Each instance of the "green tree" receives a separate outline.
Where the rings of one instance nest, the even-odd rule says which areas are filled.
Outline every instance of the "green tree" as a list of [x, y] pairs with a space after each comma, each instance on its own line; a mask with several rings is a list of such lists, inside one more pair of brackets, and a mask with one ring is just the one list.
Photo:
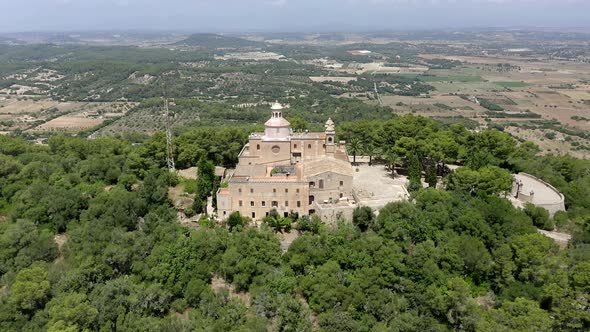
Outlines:
[[373, 159], [379, 157], [381, 157], [380, 156], [382, 152], [381, 148], [377, 146], [373, 143], [369, 143], [364, 145], [364, 152], [368, 157], [369, 155], [369, 165], [373, 165]]
[[363, 148], [363, 143], [358, 138], [354, 137], [349, 141], [346, 144], [348, 152], [349, 153], [353, 155], [353, 163], [356, 163], [356, 158], [357, 154], [361, 153]]
[[425, 179], [429, 186], [429, 188], [436, 188], [437, 180], [437, 168], [436, 163], [432, 160], [431, 160], [426, 170]]
[[535, 227], [551, 231], [555, 228], [552, 220], [550, 219], [549, 212], [545, 209], [541, 207], [538, 207], [531, 203], [526, 203], [524, 207], [525, 212], [532, 220]]
[[46, 268], [39, 266], [28, 268], [19, 271], [13, 284], [10, 289], [10, 293], [9, 302], [15, 306], [16, 308], [24, 313], [31, 314], [36, 310], [42, 308], [48, 299], [50, 291], [50, 283], [48, 279], [48, 273]]
[[308, 129], [308, 125], [306, 120], [301, 117], [297, 116], [294, 117], [290, 119], [291, 126], [295, 131], [302, 132]]
[[75, 293], [66, 293], [51, 300], [47, 305], [47, 309], [49, 317], [48, 330], [60, 331], [64, 330], [81, 331], [91, 330], [95, 325], [98, 314], [98, 310], [90, 305], [85, 294]]
[[388, 167], [388, 168], [394, 176], [396, 168], [397, 167], [403, 166], [403, 162], [400, 156], [395, 153], [391, 151], [388, 151], [385, 156]]
[[408, 168], [408, 177], [410, 181], [413, 181], [420, 182], [422, 175], [422, 166], [420, 162], [420, 160], [417, 154], [416, 153], [412, 153], [409, 157]]
[[371, 227], [374, 220], [374, 214], [371, 208], [366, 206], [359, 206], [354, 210], [353, 215], [353, 224], [357, 226], [363, 232]]
[[239, 211], [233, 211], [229, 216], [226, 222], [229, 227], [230, 232], [231, 231], [235, 229], [240, 230], [245, 226], [248, 222], [247, 218], [243, 217], [240, 213]]
[[196, 190], [195, 201], [193, 208], [196, 213], [200, 213], [205, 211], [208, 197], [211, 195], [215, 187], [216, 180], [215, 175], [215, 167], [211, 161], [201, 158], [198, 164], [198, 170]]

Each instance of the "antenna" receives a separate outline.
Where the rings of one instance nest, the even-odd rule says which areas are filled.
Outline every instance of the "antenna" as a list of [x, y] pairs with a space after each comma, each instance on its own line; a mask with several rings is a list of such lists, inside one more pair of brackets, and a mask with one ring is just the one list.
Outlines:
[[166, 139], [166, 161], [167, 167], [171, 173], [175, 173], [176, 171], [174, 158], [173, 151], [173, 138], [171, 128], [171, 124], [168, 99], [166, 96], [166, 93], [164, 83], [161, 76], [158, 80], [160, 84], [162, 91], [162, 98], [164, 102], [165, 117]]
[[383, 103], [378, 91], [377, 87], [377, 83], [375, 81], [374, 83], [374, 90], [378, 100], [380, 106], [383, 106]]
[[168, 99], [164, 97], [165, 107], [165, 114], [166, 120], [165, 118], [166, 130], [166, 158], [167, 166], [170, 172], [176, 172], [173, 151], [173, 140], [171, 129], [171, 124], [169, 110]]

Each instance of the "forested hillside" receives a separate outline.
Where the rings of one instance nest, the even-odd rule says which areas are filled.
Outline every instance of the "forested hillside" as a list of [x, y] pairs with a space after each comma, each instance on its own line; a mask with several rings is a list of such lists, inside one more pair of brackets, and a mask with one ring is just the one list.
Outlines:
[[[53, 135], [46, 145], [35, 145], [18, 138], [0, 136], [0, 331], [356, 331], [568, 331], [589, 329], [590, 255], [590, 162], [567, 157], [541, 156], [531, 143], [519, 144], [501, 131], [469, 132], [460, 125], [446, 127], [423, 117], [403, 116], [386, 121], [346, 123], [339, 128], [340, 138], [355, 142], [358, 152], [370, 150], [381, 162], [427, 171], [432, 162], [460, 162], [466, 167], [445, 179], [446, 190], [412, 188], [413, 201], [388, 204], [377, 216], [363, 208], [357, 209], [353, 223], [341, 221], [334, 228], [303, 217], [295, 222], [293, 231], [302, 233], [284, 253], [272, 224], [255, 228], [244, 218], [219, 225], [206, 221], [194, 230], [181, 225], [168, 197], [168, 188], [179, 180], [164, 169], [165, 137], [160, 133], [135, 145], [125, 138], [84, 139]], [[218, 127], [188, 130], [175, 139], [176, 158], [185, 167], [195, 166], [200, 159], [220, 165], [233, 164], [246, 137], [247, 129]], [[533, 209], [518, 210], [502, 197], [510, 171], [526, 171], [549, 181], [565, 193], [568, 210], [552, 219]], [[548, 222], [571, 231], [574, 237], [567, 248], [561, 248], [535, 230]], [[218, 286], [220, 280], [232, 285], [231, 292]]]

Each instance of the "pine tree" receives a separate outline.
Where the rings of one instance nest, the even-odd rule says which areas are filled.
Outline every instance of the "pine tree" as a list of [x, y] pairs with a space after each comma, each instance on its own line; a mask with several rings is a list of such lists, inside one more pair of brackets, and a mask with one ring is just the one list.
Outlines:
[[196, 192], [193, 207], [195, 213], [201, 213], [206, 212], [207, 203], [207, 199], [212, 193], [215, 188], [215, 167], [212, 162], [204, 158], [201, 158], [198, 163], [198, 170]]
[[414, 153], [412, 153], [409, 158], [408, 175], [409, 180], [411, 180], [419, 182], [421, 178], [422, 174], [422, 169], [420, 161], [418, 155]]
[[425, 174], [425, 180], [429, 185], [430, 188], [436, 188], [437, 180], [437, 174], [436, 163], [432, 160], [431, 160]]

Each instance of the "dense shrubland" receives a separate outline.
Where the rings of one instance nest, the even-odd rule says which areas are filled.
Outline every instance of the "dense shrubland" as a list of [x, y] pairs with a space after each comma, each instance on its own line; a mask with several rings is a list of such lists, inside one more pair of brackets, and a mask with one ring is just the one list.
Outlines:
[[[160, 133], [136, 145], [123, 138], [84, 139], [53, 136], [46, 146], [34, 145], [20, 139], [0, 135], [0, 331], [131, 331], [256, 330], [306, 331], [314, 329], [329, 331], [412, 331], [421, 330], [520, 331], [581, 330], [589, 328], [588, 298], [590, 279], [590, 206], [588, 162], [567, 157], [541, 156], [531, 143], [517, 144], [508, 136], [497, 131], [469, 132], [458, 124], [447, 128], [422, 117], [406, 116], [385, 121], [342, 124], [339, 132], [342, 139], [356, 140], [359, 155], [371, 150], [376, 159], [400, 169], [411, 166], [410, 174], [425, 173], [432, 162], [465, 164], [464, 168], [445, 179], [447, 190], [416, 189], [412, 202], [391, 203], [376, 216], [364, 207], [356, 211], [353, 223], [341, 222], [333, 228], [305, 218], [296, 226], [302, 233], [283, 254], [271, 219], [259, 230], [243, 224], [246, 220], [237, 215], [226, 225], [210, 225], [191, 230], [180, 225], [168, 199], [167, 189], [179, 180], [164, 169], [165, 139]], [[499, 195], [509, 187], [509, 171], [526, 171], [549, 181], [565, 193], [568, 211], [554, 218], [575, 234], [567, 249], [560, 249], [552, 240], [537, 233], [535, 227], [548, 221], [542, 211], [516, 209]], [[199, 128], [185, 132], [174, 140], [178, 163], [189, 168], [204, 160], [220, 166], [234, 163], [248, 131], [237, 128]], [[211, 282], [220, 278], [250, 297], [244, 302], [229, 291], [213, 291]]]

